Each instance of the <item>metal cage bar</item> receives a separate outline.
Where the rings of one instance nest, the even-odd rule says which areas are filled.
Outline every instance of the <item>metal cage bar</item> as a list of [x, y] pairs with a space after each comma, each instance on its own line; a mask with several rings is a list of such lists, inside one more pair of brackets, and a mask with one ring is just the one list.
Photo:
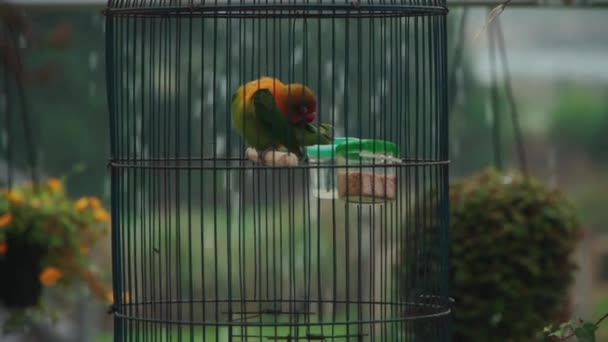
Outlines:
[[[107, 80], [111, 138], [113, 283], [115, 295], [115, 341], [449, 341], [447, 194], [448, 190], [446, 8], [444, 1], [291, 2], [269, 1], [215, 2], [111, 0], [106, 8]], [[303, 152], [305, 129], [317, 129], [309, 141], [322, 142], [319, 122], [333, 126], [330, 136], [389, 141], [396, 147], [391, 157], [372, 149], [373, 159], [357, 163], [333, 150], [328, 163], [316, 163], [308, 151], [294, 165], [275, 166], [248, 161], [247, 146], [264, 151], [262, 140], [288, 139], [270, 145], [278, 150], [294, 139], [298, 144], [293, 153]], [[258, 85], [250, 99], [238, 86], [266, 75], [282, 81], [283, 90], [271, 89], [275, 112], [260, 105]], [[286, 103], [315, 116], [310, 126], [292, 120]], [[289, 93], [296, 82], [312, 90], [314, 101]], [[333, 184], [327, 199], [321, 188], [320, 178]], [[281, 114], [274, 122], [258, 121], [271, 113]], [[239, 128], [234, 125], [243, 115], [248, 120]], [[261, 127], [272, 134], [264, 139]], [[277, 123], [288, 122], [274, 130]]]

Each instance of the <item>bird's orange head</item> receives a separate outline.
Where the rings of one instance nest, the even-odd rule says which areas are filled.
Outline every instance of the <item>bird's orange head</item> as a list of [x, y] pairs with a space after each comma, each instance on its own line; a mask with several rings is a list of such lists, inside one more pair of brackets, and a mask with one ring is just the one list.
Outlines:
[[288, 120], [293, 124], [299, 124], [305, 122], [309, 123], [315, 120], [317, 111], [317, 100], [311, 89], [301, 84], [294, 83], [284, 87], [279, 92], [277, 98], [279, 107]]

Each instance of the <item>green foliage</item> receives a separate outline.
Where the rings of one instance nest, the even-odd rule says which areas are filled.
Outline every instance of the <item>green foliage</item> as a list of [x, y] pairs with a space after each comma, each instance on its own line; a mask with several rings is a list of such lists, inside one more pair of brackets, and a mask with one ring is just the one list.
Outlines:
[[[97, 197], [83, 197], [75, 201], [71, 200], [66, 194], [63, 181], [57, 178], [51, 178], [46, 183], [35, 185], [28, 183], [0, 191], [0, 273], [9, 277], [14, 276], [18, 279], [4, 285], [0, 290], [0, 301], [7, 306], [9, 315], [3, 331], [10, 332], [25, 328], [42, 317], [49, 317], [54, 309], [44, 302], [38, 301], [41, 285], [49, 287], [57, 285], [64, 286], [85, 283], [93, 293], [103, 300], [108, 300], [108, 291], [105, 285], [98, 279], [98, 275], [90, 269], [89, 249], [109, 232], [110, 215]], [[21, 295], [35, 299], [34, 301], [24, 300], [13, 300]], [[30, 289], [32, 281], [35, 285]]]
[[547, 326], [544, 330], [548, 337], [561, 341], [565, 341], [575, 337], [578, 342], [596, 342], [597, 338], [596, 333], [598, 326], [601, 321], [595, 322], [590, 322], [582, 320], [571, 320], [560, 324], [555, 330], [552, 325]]
[[450, 215], [452, 246], [452, 274], [451, 295], [456, 301], [454, 310], [455, 328], [455, 341], [523, 341], [540, 340], [542, 327], [555, 319], [562, 309], [563, 299], [567, 297], [567, 293], [575, 266], [569, 259], [575, 247], [578, 225], [572, 208], [559, 192], [548, 189], [537, 180], [524, 178], [517, 174], [502, 174], [490, 169], [450, 186], [451, 207]]
[[605, 136], [605, 132], [608, 131], [608, 116], [605, 109], [608, 105], [608, 102], [604, 95], [606, 91], [595, 91], [577, 88], [565, 88], [558, 97], [559, 99], [555, 105], [553, 119], [551, 129], [551, 133], [555, 140], [566, 142], [569, 145], [579, 146], [593, 158], [604, 162], [608, 161], [608, 156], [605, 152], [608, 148], [608, 140]]
[[[109, 214], [97, 198], [82, 198], [75, 202], [67, 197], [62, 180], [55, 178], [50, 178], [46, 184], [35, 187], [31, 184], [27, 184], [7, 190], [3, 190], [0, 194], [0, 244], [6, 244], [10, 237], [27, 241], [32, 244], [46, 247], [49, 251], [43, 262], [44, 265], [59, 265], [67, 263], [66, 257], [70, 262], [79, 261], [87, 254], [82, 252], [84, 246], [89, 246], [107, 232], [107, 224], [109, 220]], [[3, 250], [0, 255], [5, 254], [7, 250]], [[6, 249], [12, 248], [9, 243]]]

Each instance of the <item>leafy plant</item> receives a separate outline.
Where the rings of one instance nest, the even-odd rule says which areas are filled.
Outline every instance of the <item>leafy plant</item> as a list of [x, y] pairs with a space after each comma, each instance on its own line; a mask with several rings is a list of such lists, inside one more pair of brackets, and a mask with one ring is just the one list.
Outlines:
[[580, 342], [596, 342], [596, 332], [604, 319], [608, 318], [608, 312], [599, 319], [595, 322], [585, 321], [581, 319], [577, 320], [570, 320], [561, 324], [555, 328], [551, 325], [545, 327], [544, 331], [548, 337], [552, 337], [560, 341], [566, 341], [575, 337]]
[[575, 267], [570, 257], [575, 248], [579, 227], [573, 208], [558, 191], [549, 189], [537, 180], [526, 178], [516, 173], [502, 173], [489, 169], [450, 186], [450, 215], [452, 246], [452, 294], [456, 301], [454, 313], [456, 341], [487, 341], [491, 340], [520, 341], [539, 340], [543, 337], [536, 333], [548, 322], [555, 320], [562, 310]]
[[[454, 330], [454, 341], [539, 341], [543, 339], [542, 328], [567, 314], [564, 301], [573, 278], [574, 265], [570, 258], [576, 244], [579, 226], [572, 207], [559, 192], [549, 189], [537, 180], [524, 177], [517, 173], [502, 173], [492, 169], [488, 169], [450, 185], [450, 202], [451, 272], [450, 295], [455, 301], [453, 306]], [[409, 292], [404, 294], [405, 300], [412, 300], [411, 296], [430, 291], [427, 284], [442, 281], [439, 249], [440, 243], [438, 220], [433, 218], [437, 210], [428, 210], [437, 204], [432, 200], [415, 208], [418, 216], [424, 217], [416, 233], [408, 236], [402, 256], [401, 277]], [[432, 246], [431, 250], [424, 253], [416, 253], [420, 246]], [[434, 275], [439, 278], [432, 281], [427, 278]], [[406, 246], [418, 246], [408, 250]]]
[[[29, 323], [28, 318], [38, 315], [35, 309], [46, 309], [38, 300], [42, 286], [47, 287], [58, 285], [72, 285], [80, 281], [85, 282], [93, 293], [103, 299], [111, 300], [110, 295], [96, 273], [90, 269], [89, 251], [94, 244], [108, 232], [109, 214], [99, 199], [94, 197], [83, 197], [75, 201], [67, 197], [63, 181], [57, 178], [51, 178], [43, 185], [36, 186], [30, 183], [7, 190], [0, 190], [0, 272], [5, 277], [13, 277], [12, 281], [0, 283], [0, 301], [14, 314], [9, 320], [14, 329]], [[30, 315], [25, 315], [24, 309], [32, 309]]]

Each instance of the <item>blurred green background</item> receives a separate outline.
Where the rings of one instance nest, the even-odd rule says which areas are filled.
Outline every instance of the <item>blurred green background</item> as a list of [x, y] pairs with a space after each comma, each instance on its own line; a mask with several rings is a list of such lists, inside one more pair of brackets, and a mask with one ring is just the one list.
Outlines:
[[[580, 267], [572, 294], [576, 316], [592, 319], [608, 310], [608, 281], [602, 273], [608, 250], [600, 245], [608, 231], [608, 151], [608, 36], [605, 28], [608, 21], [608, 10], [538, 9], [509, 8], [501, 17], [505, 37], [515, 96], [520, 114], [525, 146], [532, 174], [565, 192], [575, 205], [587, 234], [576, 257]], [[106, 105], [104, 55], [104, 19], [101, 13], [102, 5], [74, 4], [65, 5], [29, 5], [22, 8], [34, 31], [44, 35], [63, 25], [69, 33], [69, 44], [62, 49], [37, 48], [25, 45], [28, 66], [39, 67], [51, 62], [55, 73], [47, 81], [28, 84], [27, 91], [34, 127], [39, 166], [44, 175], [60, 175], [68, 173], [75, 167], [85, 167], [84, 171], [69, 176], [68, 186], [73, 195], [95, 194], [109, 201], [109, 181], [105, 166], [109, 155], [108, 115]], [[475, 33], [483, 26], [485, 10], [470, 10], [465, 35], [466, 46], [464, 54], [466, 83], [457, 85], [455, 106], [450, 118], [451, 173], [453, 178], [466, 176], [492, 163], [491, 122], [489, 115], [489, 85], [488, 44], [484, 35], [474, 40]], [[63, 321], [57, 327], [44, 326], [30, 333], [29, 340], [39, 338], [76, 341], [111, 340], [111, 321], [103, 306], [83, 300], [73, 310], [72, 319]], [[503, 116], [505, 158], [508, 167], [517, 167], [513, 134], [508, 117]], [[453, 47], [460, 11], [454, 9], [450, 15], [450, 46]], [[109, 265], [109, 241], [99, 254], [101, 264]], [[608, 339], [608, 328], [602, 327], [601, 336]], [[506, 108], [506, 103], [501, 96], [500, 108]], [[20, 337], [10, 336], [16, 342]]]

